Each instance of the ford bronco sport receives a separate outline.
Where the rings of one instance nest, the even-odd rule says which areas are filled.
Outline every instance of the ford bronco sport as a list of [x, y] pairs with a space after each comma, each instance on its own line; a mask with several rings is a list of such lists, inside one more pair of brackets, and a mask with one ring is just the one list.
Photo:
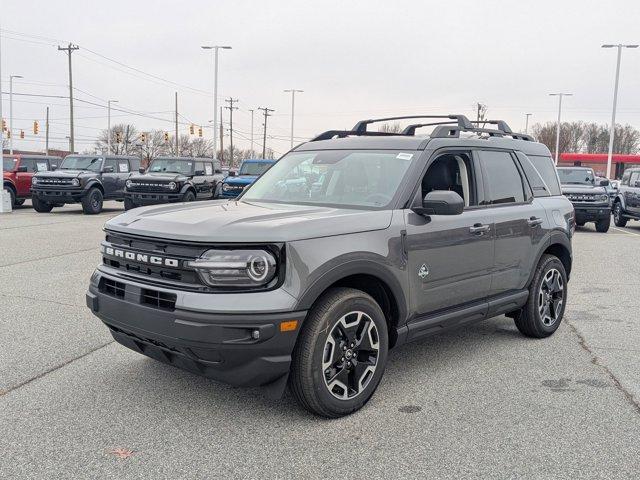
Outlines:
[[189, 202], [198, 199], [212, 199], [219, 183], [223, 181], [224, 177], [219, 160], [204, 158], [179, 157], [159, 157], [154, 159], [145, 173], [141, 171], [139, 175], [134, 175], [126, 181], [125, 196], [125, 210], [139, 206], [175, 202]]
[[271, 167], [276, 161], [268, 159], [248, 159], [243, 161], [237, 173], [226, 177], [222, 183], [216, 196], [218, 198], [225, 198], [229, 199], [238, 197], [247, 186], [251, 184], [261, 175]]
[[619, 186], [618, 192], [613, 205], [614, 222], [617, 227], [625, 227], [629, 220], [640, 220], [640, 168], [636, 167], [625, 171]]
[[3, 172], [4, 188], [9, 191], [11, 198], [11, 205], [18, 206], [23, 204], [25, 200], [31, 197], [31, 191], [32, 179], [36, 172], [49, 171], [56, 168], [62, 160], [60, 157], [52, 156], [16, 154], [16, 155], [3, 155]]
[[67, 203], [81, 203], [84, 214], [99, 214], [102, 210], [104, 200], [123, 200], [125, 182], [132, 172], [140, 167], [140, 161], [138, 157], [126, 156], [79, 155], [72, 154], [65, 157], [58, 170], [49, 172], [40, 172], [35, 175], [32, 182], [32, 201], [34, 209], [38, 212], [48, 213], [55, 207], [62, 206]]
[[[503, 121], [490, 122], [497, 128], [479, 128], [462, 115], [378, 119], [428, 118], [429, 122], [410, 125], [398, 135], [366, 130], [373, 120], [360, 121], [351, 131], [330, 130], [288, 152], [236, 200], [144, 207], [107, 221], [101, 249], [103, 260], [91, 277], [86, 304], [121, 344], [160, 361], [237, 386], [265, 386], [269, 395], [281, 395], [287, 384], [299, 402], [310, 411], [325, 417], [338, 417], [356, 411], [370, 399], [383, 376], [390, 348], [456, 327], [506, 313], [525, 336], [540, 338], [553, 334], [563, 318], [572, 263], [573, 206], [561, 192], [549, 150], [526, 135], [513, 133]], [[429, 136], [415, 136], [416, 128], [436, 126]]]
[[588, 222], [595, 222], [597, 232], [605, 233], [609, 230], [611, 218], [611, 206], [609, 193], [606, 188], [610, 182], [606, 179], [597, 180], [591, 168], [575, 166], [577, 167], [558, 167], [557, 170], [563, 194], [572, 202], [575, 212], [575, 221], [578, 226], [583, 226]]

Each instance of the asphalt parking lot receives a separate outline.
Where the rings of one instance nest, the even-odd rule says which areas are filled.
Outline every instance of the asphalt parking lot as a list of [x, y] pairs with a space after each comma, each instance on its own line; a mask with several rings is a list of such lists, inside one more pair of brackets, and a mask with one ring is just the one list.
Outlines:
[[392, 352], [383, 382], [368, 406], [348, 418], [330, 421], [309, 416], [289, 396], [279, 401], [267, 400], [259, 390], [237, 389], [199, 377], [143, 357], [113, 342], [105, 327], [86, 309], [84, 295], [89, 278], [100, 257], [98, 248], [104, 221], [122, 211], [121, 203], [109, 202], [100, 216], [85, 216], [77, 205], [56, 209], [50, 214], [38, 214], [27, 205], [0, 219], [0, 478], [152, 478], [175, 476], [191, 478], [508, 478], [638, 478], [640, 450], [640, 221], [601, 235], [590, 226], [579, 228], [574, 238], [574, 265], [565, 320], [556, 334], [545, 341], [522, 338], [509, 318], [501, 317], [458, 331], [402, 347]]

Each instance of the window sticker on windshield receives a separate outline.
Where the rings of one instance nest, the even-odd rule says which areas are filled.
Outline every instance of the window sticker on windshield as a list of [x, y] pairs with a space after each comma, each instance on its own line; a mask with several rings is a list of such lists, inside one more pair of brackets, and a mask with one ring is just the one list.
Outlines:
[[407, 160], [411, 160], [413, 156], [413, 154], [401, 152], [395, 157], [398, 159]]
[[37, 170], [35, 171], [47, 171], [48, 169], [47, 163], [45, 162], [37, 162], [37, 167], [36, 165]]
[[212, 175], [212, 173], [213, 173], [211, 164], [205, 164], [205, 171], [206, 175]]
[[122, 172], [127, 172], [129, 171], [128, 167], [128, 163], [124, 162], [118, 164], [119, 170], [119, 172], [124, 173]]

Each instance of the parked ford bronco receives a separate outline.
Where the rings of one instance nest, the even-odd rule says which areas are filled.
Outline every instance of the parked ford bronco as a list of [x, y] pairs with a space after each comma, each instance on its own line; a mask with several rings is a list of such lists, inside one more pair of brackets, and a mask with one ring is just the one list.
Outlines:
[[[150, 207], [130, 211], [107, 222], [102, 250], [103, 261], [91, 277], [86, 299], [88, 307], [105, 323], [117, 341], [139, 353], [207, 377], [242, 386], [267, 386], [269, 394], [280, 395], [288, 383], [295, 397], [308, 410], [324, 417], [340, 417], [361, 408], [371, 397], [383, 376], [390, 348], [452, 328], [504, 314], [513, 318], [518, 329], [526, 336], [541, 338], [553, 334], [563, 318], [572, 263], [573, 205], [562, 195], [549, 150], [529, 136], [513, 133], [503, 121], [495, 121], [496, 129], [477, 128], [463, 115], [405, 117], [361, 121], [350, 131], [328, 131], [288, 152], [235, 201]], [[427, 117], [431, 122], [410, 125], [400, 134], [366, 131], [370, 123]], [[436, 126], [430, 136], [415, 136], [416, 128]]]
[[617, 227], [625, 227], [629, 220], [640, 220], [640, 168], [636, 167], [625, 171], [622, 178], [617, 195], [614, 201], [613, 208], [614, 222]]
[[33, 175], [37, 172], [49, 171], [56, 168], [62, 160], [60, 157], [52, 156], [16, 154], [16, 155], [3, 155], [3, 172], [4, 188], [9, 191], [11, 198], [11, 205], [18, 206], [23, 204], [25, 200], [31, 197], [31, 187]]
[[276, 160], [264, 159], [247, 159], [242, 162], [237, 174], [227, 176], [222, 183], [217, 193], [216, 198], [237, 198], [247, 186], [251, 184], [274, 164]]
[[606, 188], [610, 182], [606, 179], [596, 180], [595, 174], [591, 168], [583, 167], [559, 167], [557, 171], [562, 187], [563, 194], [569, 198], [575, 208], [575, 221], [578, 226], [583, 226], [588, 222], [595, 222], [597, 232], [605, 233], [609, 230], [611, 218], [611, 206], [609, 194]]
[[219, 161], [205, 158], [179, 157], [159, 157], [153, 160], [146, 172], [142, 171], [140, 175], [135, 175], [126, 181], [125, 198], [125, 210], [139, 206], [175, 202], [189, 202], [198, 199], [212, 199], [219, 183], [223, 181], [224, 176]]
[[56, 171], [38, 173], [33, 177], [32, 186], [32, 201], [34, 209], [38, 212], [50, 212], [52, 208], [62, 206], [67, 203], [81, 203], [84, 214], [99, 214], [102, 210], [104, 200], [123, 200], [125, 182], [133, 170], [139, 169], [140, 161], [139, 157], [125, 156], [79, 155], [72, 154], [65, 157], [60, 166]]

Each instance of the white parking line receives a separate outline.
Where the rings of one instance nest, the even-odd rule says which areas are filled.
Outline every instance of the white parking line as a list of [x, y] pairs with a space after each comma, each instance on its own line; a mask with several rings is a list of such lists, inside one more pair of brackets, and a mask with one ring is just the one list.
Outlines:
[[615, 227], [610, 227], [612, 228], [619, 231], [636, 236], [640, 236], [640, 233], [634, 232], [629, 231], [621, 228]]

